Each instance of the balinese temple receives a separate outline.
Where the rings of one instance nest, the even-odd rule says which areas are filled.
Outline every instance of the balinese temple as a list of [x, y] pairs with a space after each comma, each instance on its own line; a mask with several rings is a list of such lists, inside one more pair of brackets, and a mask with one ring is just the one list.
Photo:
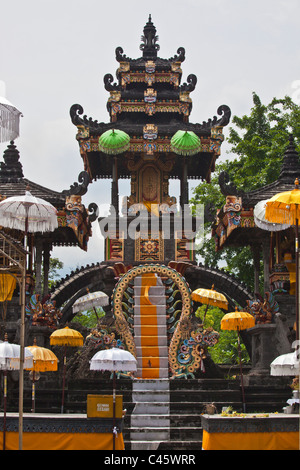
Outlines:
[[[140, 58], [128, 58], [121, 47], [115, 48], [118, 67], [115, 80], [111, 74], [104, 75], [104, 86], [108, 93], [106, 123], [86, 116], [81, 105], [75, 104], [69, 109], [83, 166], [78, 182], [59, 194], [24, 178], [18, 152], [13, 142], [9, 145], [0, 168], [0, 194], [4, 197], [24, 193], [28, 185], [32, 194], [50, 201], [58, 210], [59, 226], [52, 234], [36, 234], [28, 241], [33, 246], [31, 263], [37, 268], [36, 281], [40, 278], [42, 259], [47, 267], [51, 247], [57, 245], [77, 245], [79, 249], [86, 249], [92, 222], [99, 215], [98, 221], [105, 240], [105, 251], [100, 261], [77, 269], [58, 282], [51, 290], [48, 305], [42, 310], [35, 291], [26, 308], [32, 340], [38, 330], [47, 348], [53, 329], [66, 326], [77, 314], [73, 310], [74, 302], [89, 292], [96, 297], [99, 290], [108, 300], [104, 313], [92, 330], [81, 326], [84, 337], [84, 346], [68, 355], [66, 379], [68, 383], [66, 408], [73, 413], [86, 413], [88, 393], [111, 393], [111, 371], [90, 370], [91, 359], [98, 351], [115, 347], [129, 351], [137, 359], [137, 371], [118, 370], [116, 374], [128, 411], [126, 415], [128, 444], [131, 450], [200, 449], [202, 440], [201, 415], [205, 404], [217, 400], [219, 408], [232, 403], [241, 410], [241, 394], [239, 381], [225, 379], [225, 370], [213, 362], [208, 351], [219, 341], [220, 333], [211, 328], [196, 312], [202, 302], [192, 301], [192, 292], [197, 288], [214, 289], [228, 299], [228, 311], [247, 308], [258, 320], [256, 325], [245, 332], [242, 338], [252, 360], [249, 382], [259, 384], [259, 394], [270, 401], [275, 397], [274, 381], [270, 381], [270, 362], [280, 354], [290, 352], [289, 328], [284, 323], [270, 289], [267, 298], [268, 302], [257, 302], [253, 293], [239, 280], [222, 270], [198, 264], [195, 255], [196, 217], [189, 214], [188, 180], [210, 181], [224, 138], [224, 128], [229, 122], [231, 113], [228, 106], [222, 104], [216, 111], [217, 115], [200, 123], [191, 123], [192, 97], [197, 81], [195, 74], [182, 81], [185, 50], [181, 46], [173, 57], [165, 59], [158, 55], [160, 48], [151, 15], [143, 30]], [[252, 245], [256, 256], [262, 248], [266, 270], [277, 268], [277, 275], [273, 280], [266, 276], [264, 281], [276, 289], [292, 288], [291, 267], [283, 272], [289, 283], [281, 282], [281, 267], [285, 261], [294, 261], [290, 243], [292, 238], [283, 233], [273, 237], [254, 226], [253, 208], [257, 201], [292, 185], [299, 166], [292, 141], [285, 155], [279, 179], [272, 185], [247, 194], [237, 193], [224, 176], [221, 185], [227, 196], [226, 205], [219, 211], [214, 230], [217, 250], [230, 243]], [[99, 185], [99, 200], [103, 192], [102, 179], [111, 179], [111, 209], [108, 217], [98, 214], [96, 204], [90, 204], [87, 211], [80, 199], [90, 184]], [[87, 440], [92, 440], [95, 419], [77, 421], [69, 425], [57, 419], [58, 433], [67, 426], [73, 435], [74, 425]], [[57, 394], [52, 392], [62, 387], [57, 377], [49, 388], [44, 384], [43, 402], [57, 408]], [[122, 178], [130, 181], [130, 193], [120, 201], [118, 183]], [[174, 179], [180, 182], [179, 202], [170, 192], [170, 182]], [[258, 400], [254, 387], [252, 409], [265, 409], [265, 398]], [[119, 424], [108, 427], [104, 419], [105, 433], [121, 434]], [[59, 312], [51, 325], [46, 314], [52, 307]], [[273, 247], [277, 246], [276, 257], [270, 266], [270, 241]], [[262, 310], [269, 321], [262, 324], [257, 314]], [[268, 387], [266, 393], [260, 389], [264, 380]], [[276, 407], [276, 403], [269, 402], [267, 409]], [[187, 217], [192, 223], [187, 227], [184, 223]], [[287, 299], [291, 292], [284, 292]]]
[[[116, 216], [113, 228], [108, 224], [104, 231], [105, 239], [105, 261], [96, 266], [84, 268], [73, 277], [61, 281], [51, 296], [60, 306], [68, 299], [76, 300], [86, 286], [91, 290], [102, 290], [111, 297], [115, 334], [121, 344], [138, 358], [138, 376], [142, 378], [193, 377], [204, 370], [205, 352], [209, 343], [217, 341], [217, 332], [204, 330], [203, 324], [195, 319], [190, 291], [199, 287], [215, 288], [226, 295], [233, 309], [235, 300], [243, 305], [252, 295], [240, 282], [221, 271], [197, 265], [193, 243], [196, 234], [187, 233], [183, 221], [189, 199], [187, 182], [191, 179], [209, 182], [224, 139], [223, 129], [229, 122], [231, 112], [227, 105], [220, 106], [215, 117], [201, 123], [190, 123], [192, 107], [191, 93], [196, 89], [197, 77], [190, 74], [182, 84], [182, 64], [185, 58], [185, 50], [181, 47], [173, 57], [165, 60], [158, 55], [159, 47], [156, 29], [149, 16], [140, 45], [142, 56], [137, 59], [127, 57], [120, 46], [116, 50], [117, 69], [115, 82], [111, 74], [104, 75], [104, 85], [109, 94], [107, 105], [110, 120], [106, 123], [86, 117], [82, 105], [73, 105], [70, 111], [71, 119], [77, 130], [77, 139], [84, 169], [93, 184], [102, 179], [111, 179], [111, 214]], [[130, 179], [130, 194], [119, 202], [118, 181], [123, 178]], [[125, 145], [116, 150], [108, 145], [103, 137], [114, 138], [118, 135], [124, 136]], [[169, 190], [172, 178], [180, 181], [180, 198], [178, 203]], [[63, 321], [72, 318], [72, 304], [69, 300], [63, 310]], [[179, 136], [192, 137], [194, 143], [187, 148], [175, 139]], [[190, 344], [183, 361], [180, 353], [184, 341], [189, 338]], [[168, 237], [164, 236], [164, 220], [170, 221]], [[130, 224], [137, 222], [134, 235], [129, 235]], [[100, 214], [99, 223], [105, 225], [106, 220]], [[178, 230], [178, 218], [184, 230]], [[192, 222], [190, 230], [195, 229]]]

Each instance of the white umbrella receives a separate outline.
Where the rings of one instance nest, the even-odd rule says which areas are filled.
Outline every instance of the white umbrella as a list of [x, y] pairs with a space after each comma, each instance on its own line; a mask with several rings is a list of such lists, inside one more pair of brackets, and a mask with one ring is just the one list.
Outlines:
[[15, 196], [7, 198], [0, 202], [0, 225], [8, 228], [20, 230], [26, 233], [29, 232], [43, 232], [54, 231], [54, 229], [58, 227], [57, 214], [56, 208], [48, 202], [31, 194], [27, 189], [24, 196]]
[[113, 347], [114, 348], [102, 350], [98, 352], [91, 358], [90, 363], [90, 370], [106, 370], [113, 371], [113, 450], [115, 450], [115, 436], [116, 432], [115, 421], [115, 400], [116, 378], [116, 371], [137, 371], [137, 361], [135, 357], [130, 353], [128, 351]]
[[85, 295], [77, 299], [74, 303], [72, 309], [74, 314], [75, 313], [76, 313], [88, 310], [88, 309], [93, 308], [97, 317], [96, 307], [100, 307], [109, 305], [109, 297], [104, 292], [100, 291], [98, 291], [90, 293], [87, 288], [88, 293]]
[[294, 376], [299, 375], [300, 371], [300, 364], [298, 354], [295, 350], [294, 352], [278, 356], [270, 365], [271, 369], [271, 376]]
[[17, 108], [4, 97], [0, 97], [0, 142], [5, 142], [9, 141], [14, 140], [19, 136], [19, 121], [22, 114]]
[[[0, 343], [0, 369], [4, 371], [4, 412], [3, 435], [3, 450], [5, 450], [6, 423], [6, 416], [7, 394], [7, 370], [19, 370], [21, 362], [21, 349], [20, 345], [7, 342], [7, 333], [5, 336], [5, 341]], [[24, 367], [29, 368], [33, 366], [33, 354], [25, 347], [24, 354]]]
[[255, 223], [260, 229], [270, 231], [280, 231], [285, 230], [291, 226], [287, 224], [270, 223], [265, 217], [265, 214], [266, 204], [268, 200], [262, 200], [255, 205], [254, 210], [254, 221]]
[[137, 361], [135, 357], [130, 353], [128, 351], [113, 347], [114, 348], [102, 350], [98, 352], [94, 355], [90, 361], [90, 370], [99, 370], [122, 371], [137, 371]]
[[[0, 202], [0, 226], [21, 230], [25, 232], [24, 243], [24, 247], [26, 250], [26, 240], [28, 232], [38, 232], [53, 231], [58, 225], [57, 221], [56, 208], [46, 201], [42, 199], [32, 196], [28, 189], [24, 196], [9, 197]], [[23, 392], [24, 376], [23, 372], [24, 368], [24, 347], [25, 325], [25, 299], [26, 295], [25, 291], [26, 269], [24, 265], [22, 276], [21, 305], [21, 319], [20, 338], [21, 354], [19, 380], [19, 449], [22, 450], [23, 422]]]

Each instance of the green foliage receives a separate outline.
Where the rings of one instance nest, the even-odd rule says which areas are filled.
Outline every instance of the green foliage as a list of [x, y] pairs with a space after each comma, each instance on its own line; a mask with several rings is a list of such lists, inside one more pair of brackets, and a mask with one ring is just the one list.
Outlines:
[[[269, 105], [263, 105], [257, 94], [253, 92], [253, 106], [249, 115], [245, 115], [241, 117], [235, 116], [231, 119], [234, 126], [230, 128], [228, 141], [231, 145], [230, 153], [236, 156], [217, 165], [210, 184], [203, 182], [195, 188], [190, 203], [192, 207], [198, 204], [220, 208], [224, 205], [225, 199], [220, 190], [218, 182], [219, 175], [223, 170], [228, 173], [231, 181], [237, 188], [247, 192], [271, 183], [278, 178], [284, 153], [289, 141], [289, 134], [293, 133], [298, 153], [300, 149], [300, 107], [294, 103], [290, 97], [279, 99], [274, 98]], [[205, 239], [203, 244], [197, 252], [206, 264], [212, 267], [224, 266], [226, 270], [247, 284], [250, 289], [254, 290], [254, 269], [252, 253], [249, 247], [238, 248], [232, 247], [225, 248], [219, 252], [215, 251], [214, 241], [211, 237], [211, 223], [207, 222], [205, 226]]]
[[[214, 362], [220, 364], [230, 364], [232, 365], [239, 364], [238, 349], [238, 338], [237, 331], [222, 330], [220, 324], [225, 312], [218, 308], [209, 306], [205, 319], [205, 328], [211, 327], [220, 333], [220, 337], [217, 344], [208, 348], [209, 354]], [[242, 363], [248, 363], [250, 360], [249, 356], [244, 344], [241, 341], [241, 353]], [[203, 319], [206, 308], [206, 305], [202, 305], [195, 313], [196, 317]]]
[[90, 309], [84, 312], [78, 313], [76, 315], [72, 320], [73, 322], [77, 322], [81, 324], [83, 326], [87, 328], [95, 328], [97, 325], [98, 319], [102, 318], [105, 314], [104, 309], [103, 311], [102, 307], [98, 307], [97, 309], [96, 307], [97, 316], [96, 314], [94, 310], [95, 309]]

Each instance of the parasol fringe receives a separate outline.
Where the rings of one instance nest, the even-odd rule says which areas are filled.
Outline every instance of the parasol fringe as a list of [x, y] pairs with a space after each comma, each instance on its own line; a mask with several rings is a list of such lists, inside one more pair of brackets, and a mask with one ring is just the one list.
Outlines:
[[290, 205], [290, 211], [285, 208], [278, 207], [274, 207], [274, 203], [271, 205], [266, 204], [266, 208], [265, 217], [269, 222], [274, 223], [285, 224], [294, 225], [296, 224], [296, 220], [299, 216], [297, 209], [293, 210], [293, 204]]
[[201, 147], [200, 147], [196, 149], [179, 149], [171, 145], [171, 150], [175, 153], [184, 156], [192, 156], [197, 154], [201, 151]]
[[9, 141], [14, 140], [19, 136], [19, 120], [21, 113], [17, 110], [13, 111], [12, 108], [9, 109], [4, 105], [0, 103], [0, 142], [5, 142]]
[[59, 338], [52, 337], [51, 340], [51, 345], [56, 345], [63, 346], [61, 345], [70, 346], [82, 346], [83, 342], [82, 338], [75, 338], [69, 337], [71, 338], [67, 338], [57, 337]]
[[128, 143], [128, 144], [120, 148], [113, 148], [109, 149], [105, 147], [102, 147], [99, 143], [99, 150], [106, 154], [115, 155], [123, 153], [128, 150], [129, 150], [130, 146], [130, 143]]

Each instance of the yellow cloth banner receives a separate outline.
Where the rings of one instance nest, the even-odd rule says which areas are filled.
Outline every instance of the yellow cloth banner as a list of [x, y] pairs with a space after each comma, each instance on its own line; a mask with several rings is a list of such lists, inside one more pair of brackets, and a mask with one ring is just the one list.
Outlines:
[[9, 274], [5, 273], [0, 273], [0, 302], [9, 301], [12, 299], [13, 293], [16, 287], [16, 278]]
[[202, 446], [204, 450], [299, 450], [299, 432], [274, 432], [266, 433], [268, 432], [248, 433], [208, 433], [207, 431], [203, 430]]
[[157, 286], [157, 279], [154, 273], [144, 273], [142, 277], [140, 314], [141, 322], [141, 333], [142, 359], [142, 378], [146, 379], [149, 378], [159, 378], [159, 354], [158, 341], [157, 318], [157, 310], [156, 306], [152, 304], [149, 298], [149, 290], [151, 286]]
[[[25, 432], [23, 435], [23, 450], [113, 450], [113, 433], [50, 433]], [[6, 432], [6, 450], [19, 450], [19, 434], [16, 432]], [[124, 450], [124, 444], [122, 432], [120, 433], [116, 436], [115, 445], [115, 450]], [[1, 431], [0, 436], [0, 449], [3, 449], [3, 434]]]

